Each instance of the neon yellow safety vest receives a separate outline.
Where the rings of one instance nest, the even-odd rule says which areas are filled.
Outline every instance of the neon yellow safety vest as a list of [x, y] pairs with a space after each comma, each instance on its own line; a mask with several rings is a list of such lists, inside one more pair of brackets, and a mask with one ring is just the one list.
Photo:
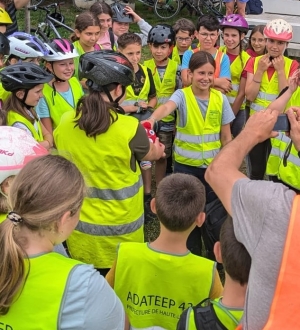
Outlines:
[[[270, 81], [269, 82], [267, 71], [265, 71], [262, 76], [262, 79], [259, 92], [255, 100], [251, 103], [250, 114], [251, 115], [258, 111], [260, 111], [268, 107], [269, 104], [276, 99], [279, 93], [279, 88], [278, 75], [276, 71], [274, 73]], [[286, 79], [288, 79], [292, 63], [292, 60], [284, 56], [285, 68], [285, 73]], [[259, 59], [263, 56], [257, 56], [254, 61], [254, 75], [257, 70]]]
[[3, 88], [2, 83], [0, 83], [0, 100], [4, 101], [2, 102], [6, 101], [11, 94], [11, 92], [7, 91]]
[[[160, 105], [166, 103], [174, 92], [176, 87], [176, 74], [178, 67], [178, 63], [168, 58], [168, 63], [163, 79], [161, 81], [154, 59], [144, 61], [144, 65], [150, 69], [152, 73], [157, 95], [158, 101], [156, 108]], [[167, 122], [171, 122], [175, 120], [175, 115], [173, 113], [162, 119], [162, 121]]]
[[44, 95], [44, 99], [48, 107], [53, 125], [53, 129], [57, 127], [63, 114], [64, 113], [73, 110], [75, 114], [75, 110], [78, 102], [83, 95], [83, 91], [81, 85], [76, 77], [72, 77], [69, 81], [69, 85], [73, 96], [74, 107], [69, 104], [62, 96], [59, 92], [56, 92], [55, 97], [53, 87], [48, 84], [44, 84], [43, 95]]
[[144, 84], [141, 91], [140, 91], [139, 95], [136, 95], [131, 85], [127, 86], [126, 89], [126, 99], [122, 102], [122, 106], [131, 105], [132, 105], [136, 102], [141, 101], [148, 103], [148, 98], [150, 90], [150, 81], [147, 69], [148, 68], [144, 66], [139, 64], [140, 67], [143, 71], [145, 78]]
[[[181, 61], [178, 49], [177, 45], [176, 47], [175, 45], [172, 51], [171, 59], [176, 62], [176, 63], [180, 65], [182, 64]], [[191, 45], [188, 49], [188, 50], [192, 50]]]
[[16, 300], [11, 306], [7, 314], [0, 317], [0, 323], [3, 329], [12, 330], [32, 330], [36, 329], [51, 330], [56, 330], [60, 328], [59, 324], [60, 320], [62, 303], [64, 299], [65, 290], [72, 269], [81, 264], [80, 262], [63, 256], [57, 253], [54, 252], [24, 260], [27, 271], [29, 267], [29, 274], [21, 291], [20, 295], [16, 295]]
[[0, 213], [0, 214], [0, 223], [2, 223], [5, 219], [6, 221], [7, 215], [8, 214]]
[[9, 110], [7, 113], [7, 124], [8, 126], [12, 126], [16, 123], [21, 123], [26, 126], [31, 133], [33, 137], [36, 141], [40, 142], [44, 140], [41, 126], [40, 121], [37, 121], [38, 131], [36, 131], [36, 129], [32, 123], [27, 119], [23, 116], [12, 110]]
[[82, 47], [80, 43], [79, 44], [79, 40], [78, 40], [74, 42], [73, 41], [73, 45], [74, 47], [77, 51], [79, 55], [78, 57], [73, 58], [74, 62], [74, 66], [75, 70], [74, 73], [74, 77], [75, 77], [79, 80], [78, 72], [79, 64], [79, 59], [81, 55], [85, 53], [85, 52]]
[[184, 309], [196, 304], [201, 300], [209, 296], [213, 283], [214, 274], [216, 273], [215, 263], [210, 260], [194, 255], [189, 252], [185, 255], [174, 255], [162, 252], [152, 250], [147, 243], [126, 243], [120, 245], [117, 258], [114, 289], [122, 302], [129, 319], [131, 326], [135, 328], [145, 328], [153, 326], [158, 326], [168, 329], [175, 329], [179, 318]]
[[[227, 93], [226, 94], [228, 100], [231, 105], [233, 104], [238, 94], [239, 89], [240, 85], [241, 75], [250, 57], [250, 55], [244, 51], [242, 51], [235, 59], [230, 65], [231, 78], [232, 86], [232, 91]], [[222, 46], [218, 49], [224, 53], [227, 53], [227, 49], [226, 46]], [[241, 106], [240, 110], [244, 110], [246, 105], [246, 98], [245, 98], [242, 105]]]
[[67, 241], [69, 250], [73, 258], [92, 264], [97, 268], [111, 268], [117, 252], [117, 245], [121, 242], [143, 242], [144, 238], [143, 227], [144, 221], [143, 198], [143, 184], [139, 165], [134, 173], [129, 166], [132, 154], [129, 144], [135, 135], [139, 124], [137, 119], [130, 116], [118, 115], [118, 120], [109, 127], [108, 131], [99, 135], [95, 138], [87, 137], [85, 132], [77, 127], [74, 122], [74, 112], [68, 112], [63, 115], [60, 123], [54, 132], [54, 138], [57, 149], [64, 157], [70, 155], [70, 159], [75, 163], [85, 178], [89, 189], [88, 195], [85, 199], [81, 210], [79, 223]]
[[220, 134], [222, 123], [223, 98], [222, 93], [214, 89], [210, 89], [210, 95], [208, 107], [205, 120], [203, 118], [197, 102], [192, 90], [191, 85], [189, 87], [182, 89], [186, 103], [186, 121], [182, 123], [179, 117], [177, 121], [177, 127], [174, 144], [174, 151], [175, 161], [179, 163], [191, 166], [199, 167], [203, 165], [209, 165], [220, 150], [221, 146], [220, 138]]
[[[243, 315], [243, 309], [229, 309], [223, 306], [220, 302], [221, 298], [217, 298], [219, 299], [212, 300], [210, 301], [213, 306], [214, 310], [219, 321], [229, 330], [235, 330], [241, 319]], [[193, 308], [190, 307], [188, 311], [187, 318], [187, 323], [185, 329], [186, 330], [197, 330], [197, 327], [195, 323], [194, 312]]]

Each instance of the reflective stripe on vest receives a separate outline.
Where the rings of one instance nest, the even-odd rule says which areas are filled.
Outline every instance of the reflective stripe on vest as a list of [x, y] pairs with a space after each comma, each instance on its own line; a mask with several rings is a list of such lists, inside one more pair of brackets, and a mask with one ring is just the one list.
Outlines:
[[33, 137], [36, 141], [40, 142], [44, 140], [41, 126], [40, 121], [37, 121], [36, 123], [38, 128], [38, 132], [36, 129], [34, 125], [27, 119], [23, 116], [12, 110], [9, 110], [7, 114], [7, 124], [8, 126], [12, 126], [16, 123], [20, 123], [26, 126], [31, 133]]
[[[275, 100], [279, 93], [279, 87], [278, 74], [276, 70], [269, 81], [267, 70], [265, 71], [262, 76], [259, 92], [255, 99], [251, 104], [250, 115], [254, 114], [255, 112], [260, 111], [268, 107], [269, 104], [274, 100]], [[292, 60], [284, 56], [285, 67], [284, 67], [286, 79], [288, 79], [292, 63]], [[262, 56], [257, 56], [254, 61], [254, 75], [258, 67], [258, 63]]]
[[[213, 55], [215, 62], [216, 66], [214, 74], [214, 78], [219, 78], [221, 70], [221, 63], [223, 59], [224, 55], [224, 53], [218, 50], [217, 51], [215, 55]], [[197, 48], [193, 49], [193, 53], [195, 53], [201, 50], [198, 46]]]
[[68, 103], [64, 97], [58, 92], [56, 92], [54, 97], [54, 92], [53, 87], [48, 84], [44, 84], [43, 94], [44, 98], [49, 110], [50, 115], [53, 125], [53, 130], [57, 127], [60, 121], [61, 117], [64, 113], [73, 110], [75, 114], [75, 110], [78, 102], [83, 95], [83, 91], [80, 83], [76, 77], [72, 77], [68, 82], [72, 93], [74, 106]]
[[285, 138], [289, 138], [283, 132], [279, 132], [277, 137], [273, 138], [270, 139], [272, 148], [270, 152], [269, 157], [267, 162], [266, 173], [268, 175], [277, 176], [279, 170], [279, 166], [282, 159], [283, 159], [286, 147], [285, 143], [281, 143], [282, 140], [285, 141]]
[[[156, 107], [167, 102], [172, 94], [175, 92], [176, 82], [176, 76], [178, 65], [174, 60], [168, 59], [168, 63], [162, 81], [160, 78], [154, 59], [144, 61], [144, 65], [151, 70], [155, 86], [158, 100]], [[173, 113], [162, 119], [165, 122], [171, 122], [175, 120], [175, 115]]]
[[294, 330], [295, 329], [299, 329], [300, 317], [298, 299], [297, 293], [300, 292], [300, 281], [297, 280], [297, 275], [299, 274], [300, 268], [299, 258], [297, 258], [297, 252], [300, 251], [300, 205], [300, 197], [299, 195], [294, 198], [291, 210], [291, 212], [285, 245], [275, 291], [270, 311], [268, 320], [263, 329], [265, 330], [284, 329]]
[[61, 329], [61, 310], [65, 296], [65, 291], [69, 278], [70, 274], [74, 268], [81, 264], [80, 262], [66, 257], [54, 252], [36, 256], [29, 259], [30, 263], [25, 258], [25, 269], [29, 272], [25, 282], [21, 289], [21, 293], [16, 295], [16, 299], [11, 306], [7, 314], [0, 317], [1, 328], [9, 330], [30, 330], [35, 329], [54, 330]]
[[[185, 255], [174, 255], [154, 250], [146, 243], [121, 243], [118, 252], [115, 274], [114, 290], [122, 302], [129, 319], [131, 326], [136, 329], [147, 329], [155, 324], [165, 329], [175, 329], [180, 316], [183, 311], [190, 306], [195, 305], [201, 300], [209, 296], [215, 272], [215, 263], [207, 259], [196, 256], [189, 252]], [[194, 279], [201, 278], [201, 285]]]
[[174, 145], [174, 154], [176, 162], [191, 166], [199, 167], [203, 165], [209, 165], [219, 151], [221, 146], [220, 137], [220, 133], [222, 121], [223, 98], [222, 93], [211, 88], [208, 107], [205, 120], [203, 118], [195, 97], [190, 86], [182, 90], [184, 95], [186, 104], [186, 119], [185, 123], [178, 121]]
[[[241, 78], [241, 74], [243, 71], [247, 63], [250, 58], [250, 55], [244, 51], [242, 51], [234, 60], [230, 65], [231, 78], [232, 86], [232, 91], [226, 94], [228, 100], [231, 105], [233, 104], [238, 94]], [[242, 104], [240, 109], [244, 111], [246, 103], [246, 98], [244, 98], [244, 100]], [[226, 53], [226, 46], [222, 46], [218, 49], [224, 53]]]
[[[80, 222], [67, 241], [69, 250], [73, 258], [94, 264], [96, 268], [111, 268], [117, 252], [117, 245], [121, 242], [143, 242], [144, 237], [143, 230], [143, 189], [140, 168], [136, 166], [136, 171], [131, 170], [130, 165], [132, 154], [129, 144], [136, 134], [139, 123], [137, 119], [130, 116], [118, 115], [118, 119], [109, 127], [108, 131], [97, 136], [96, 139], [87, 137], [84, 131], [74, 126], [74, 112], [68, 112], [63, 115], [60, 123], [54, 132], [55, 143], [60, 154], [69, 157], [75, 163], [85, 178], [88, 188], [88, 195], [84, 200], [80, 215]], [[111, 111], [112, 116], [116, 115]]]
[[122, 102], [121, 106], [133, 105], [135, 102], [139, 101], [143, 101], [147, 103], [148, 103], [148, 98], [150, 90], [150, 81], [147, 69], [145, 66], [139, 64], [140, 68], [143, 72], [145, 77], [145, 80], [142, 88], [139, 94], [137, 95], [135, 94], [133, 89], [131, 85], [127, 86], [126, 89], [126, 99]]

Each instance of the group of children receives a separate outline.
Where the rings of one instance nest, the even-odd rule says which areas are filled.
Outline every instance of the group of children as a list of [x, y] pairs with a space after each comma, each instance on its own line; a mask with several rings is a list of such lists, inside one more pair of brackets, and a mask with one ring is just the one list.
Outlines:
[[[17, 32], [7, 38], [0, 33], [0, 56], [2, 60], [0, 96], [2, 104], [1, 116], [2, 124], [23, 129], [48, 151], [56, 146], [59, 151], [66, 152], [83, 173], [88, 169], [87, 182], [92, 182], [97, 171], [103, 170], [102, 179], [106, 187], [95, 179], [85, 200], [76, 233], [67, 238], [71, 255], [80, 261], [93, 263], [105, 277], [122, 302], [132, 328], [137, 329], [199, 329], [208, 319], [211, 328], [234, 329], [241, 320], [251, 260], [245, 248], [235, 240], [232, 220], [228, 217], [220, 230], [220, 243], [216, 243], [214, 249], [216, 260], [224, 264], [225, 283], [223, 288], [214, 262], [191, 253], [187, 248], [186, 242], [193, 231], [204, 224], [206, 206], [218, 198], [205, 179], [206, 169], [220, 150], [241, 132], [248, 116], [269, 106], [277, 106], [283, 111], [296, 100], [297, 88], [289, 78], [297, 75], [298, 63], [283, 55], [292, 36], [291, 26], [283, 20], [273, 20], [265, 26], [257, 26], [251, 32], [247, 48], [242, 45], [249, 28], [245, 17], [235, 14], [228, 15], [220, 22], [214, 16], [204, 15], [199, 18], [196, 27], [189, 19], [181, 18], [172, 26], [161, 24], [151, 27], [129, 7], [117, 3], [110, 6], [101, 2], [95, 2], [89, 11], [79, 14], [75, 21], [75, 29], [70, 41], [58, 38], [47, 44], [28, 34]], [[262, 180], [266, 172], [275, 181], [282, 181], [296, 190], [300, 189], [296, 171], [286, 176], [287, 171], [295, 166], [294, 148], [287, 157], [287, 168], [281, 164], [289, 143], [288, 137], [281, 133], [272, 143], [271, 155], [267, 161], [268, 147], [264, 142], [254, 148], [246, 161], [250, 178]], [[147, 120], [152, 126], [159, 122], [157, 135], [160, 143], [138, 145], [138, 125], [131, 115], [146, 110], [152, 113]], [[142, 243], [142, 200], [147, 220], [156, 214], [160, 222], [160, 236], [152, 243]], [[123, 136], [130, 148], [102, 144], [105, 139], [109, 143]], [[94, 224], [93, 216], [116, 217], [114, 225], [108, 225], [105, 221]], [[155, 160], [155, 179], [157, 187], [155, 198], [151, 197], [152, 161]], [[142, 48], [147, 43], [152, 57], [141, 64]], [[135, 22], [140, 26], [141, 34], [128, 32], [129, 24]], [[172, 159], [174, 175], [166, 177], [167, 159]], [[101, 168], [89, 165], [98, 161], [90, 157], [91, 151], [95, 157], [104, 157]], [[130, 169], [123, 183], [123, 171], [117, 166], [126, 163]], [[142, 184], [139, 169], [132, 162], [131, 152], [136, 155], [133, 162], [140, 161]], [[78, 210], [79, 197], [75, 196], [76, 206], [72, 205], [72, 217]], [[106, 160], [117, 151], [115, 164], [108, 164]], [[220, 31], [224, 42], [223, 46], [217, 47]], [[97, 259], [98, 247], [104, 255], [101, 262]], [[280, 98], [275, 97], [289, 85], [288, 91]], [[3, 180], [0, 193], [7, 195]], [[23, 222], [12, 216], [5, 221]], [[8, 312], [6, 322], [13, 322]], [[77, 179], [78, 190], [84, 190]], [[42, 58], [44, 69], [38, 65]], [[97, 234], [103, 239], [99, 245]], [[127, 132], [123, 125], [129, 125]]]

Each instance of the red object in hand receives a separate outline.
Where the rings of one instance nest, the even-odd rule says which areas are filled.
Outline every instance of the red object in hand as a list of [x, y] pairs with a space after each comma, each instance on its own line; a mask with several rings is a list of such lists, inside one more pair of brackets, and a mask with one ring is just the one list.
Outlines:
[[149, 122], [145, 122], [142, 124], [145, 129], [146, 132], [150, 142], [154, 143], [156, 139], [156, 135], [154, 131], [151, 128], [151, 124]]

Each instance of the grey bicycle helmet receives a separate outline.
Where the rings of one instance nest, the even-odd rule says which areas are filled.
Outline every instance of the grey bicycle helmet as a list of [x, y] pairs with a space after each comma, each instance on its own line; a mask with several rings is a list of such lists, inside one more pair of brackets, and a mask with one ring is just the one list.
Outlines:
[[151, 44], [162, 44], [167, 43], [171, 45], [175, 45], [175, 33], [172, 27], [172, 26], [165, 24], [159, 24], [155, 26], [149, 31], [148, 38], [147, 42]]
[[5, 55], [9, 55], [10, 53], [10, 44], [9, 40], [4, 34], [0, 33], [0, 54]]
[[132, 65], [124, 55], [120, 53], [109, 50], [102, 50], [85, 53], [80, 57], [79, 66], [79, 79], [81, 80], [85, 78], [93, 82], [99, 86], [104, 86], [112, 83], [116, 83], [120, 84], [125, 87], [132, 84], [134, 80], [134, 69]]
[[125, 7], [125, 6], [119, 3], [115, 3], [111, 5], [111, 7], [113, 14], [112, 20], [116, 22], [125, 23], [133, 23], [133, 20], [132, 15], [130, 15], [126, 14]]
[[31, 89], [40, 84], [48, 83], [50, 81], [55, 77], [46, 71], [42, 68], [36, 64], [29, 62], [23, 62], [21, 63], [15, 64], [7, 67], [0, 71], [2, 85], [5, 90], [11, 92], [23, 89], [27, 90]]

